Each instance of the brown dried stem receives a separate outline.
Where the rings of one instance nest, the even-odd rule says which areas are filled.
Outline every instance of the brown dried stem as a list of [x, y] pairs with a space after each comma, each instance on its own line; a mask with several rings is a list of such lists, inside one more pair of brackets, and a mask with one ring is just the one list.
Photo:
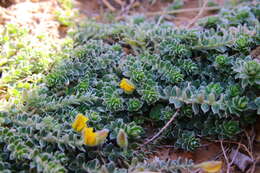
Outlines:
[[[189, 8], [185, 9], [182, 9], [169, 11], [165, 11], [151, 12], [146, 13], [147, 16], [153, 16], [160, 15], [175, 14], [187, 12], [199, 11], [202, 9], [200, 8]], [[222, 7], [218, 6], [215, 6], [217, 7], [205, 7], [204, 10], [209, 10], [207, 11], [214, 10], [218, 10]]]
[[115, 10], [116, 12], [116, 8], [111, 5], [108, 1], [109, 0], [102, 0], [106, 7], [110, 9], [110, 10], [114, 12]]
[[208, 0], [205, 0], [204, 3], [199, 12], [191, 21], [187, 26], [186, 28], [190, 28], [193, 24], [197, 22], [197, 21], [202, 15], [205, 10], [206, 6], [207, 8]]
[[147, 145], [148, 144], [154, 140], [161, 135], [162, 132], [166, 129], [167, 129], [167, 127], [171, 124], [178, 114], [179, 110], [178, 108], [177, 110], [173, 116], [171, 118], [160, 131], [156, 134], [150, 139], [143, 144], [143, 145]]
[[241, 144], [242, 143], [238, 143], [238, 146], [234, 155], [230, 163], [229, 160], [230, 159], [228, 159], [226, 151], [223, 145], [223, 141], [221, 140], [220, 142], [222, 151], [225, 159], [226, 160], [227, 168], [226, 172], [229, 173], [230, 173], [230, 171], [231, 167], [234, 162], [240, 148]]

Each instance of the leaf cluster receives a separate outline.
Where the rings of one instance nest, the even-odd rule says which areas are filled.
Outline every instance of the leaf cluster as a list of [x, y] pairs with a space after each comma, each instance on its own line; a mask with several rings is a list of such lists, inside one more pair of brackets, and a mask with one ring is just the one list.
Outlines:
[[[7, 113], [2, 113], [0, 117], [0, 147], [4, 152], [0, 153], [0, 169], [5, 165], [3, 170], [20, 171], [45, 172], [45, 170], [56, 172], [90, 172], [94, 170], [125, 172], [124, 168], [131, 168], [130, 162], [133, 158], [144, 159], [143, 153], [138, 151], [138, 147], [151, 127], [159, 130], [171, 117], [178, 109], [179, 113], [174, 122], [163, 135], [161, 143], [166, 143], [180, 149], [191, 151], [200, 146], [200, 138], [219, 139], [236, 139], [242, 130], [255, 122], [260, 110], [259, 89], [260, 63], [249, 54], [259, 43], [259, 6], [249, 6], [221, 11], [216, 20], [206, 18], [199, 28], [190, 30], [180, 30], [173, 28], [171, 24], [164, 22], [160, 24], [156, 21], [150, 21], [140, 17], [134, 17], [125, 22], [112, 24], [101, 24], [94, 22], [85, 23], [74, 36], [76, 41], [69, 57], [52, 69], [38, 89], [25, 92], [21, 105], [16, 106]], [[89, 125], [97, 130], [107, 128], [110, 132], [104, 144], [98, 147], [88, 147], [84, 145], [80, 135], [72, 130], [71, 124], [78, 113], [82, 113], [89, 117]], [[158, 161], [148, 166], [154, 167], [153, 171], [164, 170], [171, 172], [178, 172], [182, 162], [174, 161], [168, 163]], [[128, 149], [122, 150], [116, 143], [116, 136], [121, 128], [126, 132], [129, 142]], [[124, 78], [130, 80], [135, 86], [135, 91], [131, 94], [123, 92], [118, 83]], [[145, 164], [139, 166], [143, 169], [148, 168]], [[102, 167], [99, 162], [107, 166]]]

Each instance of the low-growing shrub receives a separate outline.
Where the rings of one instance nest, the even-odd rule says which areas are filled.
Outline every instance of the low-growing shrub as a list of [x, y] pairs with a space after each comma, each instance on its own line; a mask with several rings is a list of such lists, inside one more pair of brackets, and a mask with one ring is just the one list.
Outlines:
[[[8, 112], [0, 114], [0, 148], [4, 152], [0, 152], [0, 169], [7, 171], [58, 172], [93, 172], [100, 169], [104, 172], [126, 172], [125, 168], [129, 168], [130, 162], [136, 160], [143, 160], [145, 156], [140, 147], [151, 128], [160, 129], [174, 114], [178, 110], [178, 114], [173, 124], [162, 134], [160, 142], [173, 145], [177, 148], [192, 151], [199, 147], [201, 138], [216, 139], [235, 139], [242, 129], [253, 124], [260, 109], [259, 89], [260, 77], [260, 65], [258, 61], [250, 56], [250, 52], [259, 45], [260, 36], [259, 23], [259, 14], [260, 5], [255, 5], [221, 11], [219, 15], [202, 20], [200, 29], [184, 30], [178, 30], [166, 22], [158, 25], [156, 21], [142, 20], [142, 17], [131, 18], [127, 22], [112, 24], [101, 24], [93, 22], [88, 22], [79, 28], [79, 32], [75, 34], [75, 44], [70, 57], [54, 68], [47, 76], [44, 83], [38, 89], [25, 93], [23, 99], [23, 106], [16, 106]], [[94, 137], [98, 131], [105, 129], [109, 130], [105, 142], [92, 148], [83, 141], [84, 134], [74, 131], [71, 125], [77, 115], [83, 113], [87, 118], [82, 120], [84, 128], [89, 129]], [[169, 171], [178, 171], [176, 164], [181, 164], [181, 162], [162, 162], [156, 161], [155, 166], [162, 168], [169, 166]], [[146, 163], [138, 166], [147, 168]], [[189, 168], [191, 163], [184, 164]], [[99, 165], [106, 164], [105, 168]], [[171, 170], [169, 165], [174, 165]]]

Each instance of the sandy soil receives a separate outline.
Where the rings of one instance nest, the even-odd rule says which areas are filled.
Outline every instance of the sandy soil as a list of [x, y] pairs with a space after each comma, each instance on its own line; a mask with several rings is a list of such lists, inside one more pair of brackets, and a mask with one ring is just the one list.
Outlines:
[[49, 35], [50, 37], [55, 38], [59, 38], [60, 36], [59, 28], [60, 26], [59, 22], [56, 21], [54, 11], [60, 8], [56, 0], [44, 0], [20, 1], [16, 0], [16, 3], [12, 3], [11, 5], [9, 0], [9, 6], [6, 8], [0, 7], [0, 24], [11, 23], [15, 24], [19, 26], [24, 27], [29, 29], [31, 34], [33, 35], [37, 35], [41, 33], [44, 33]]
[[[137, 3], [132, 4], [131, 8], [125, 12], [124, 9], [130, 6], [126, 3], [123, 7], [116, 3], [115, 4], [115, 0], [109, 0], [110, 4], [117, 10], [113, 12], [113, 13], [119, 17], [122, 17], [122, 14], [126, 15], [130, 14], [137, 14], [135, 13], [146, 14], [152, 12], [164, 11], [167, 6], [169, 5], [169, 2], [157, 0], [156, 3], [152, 4], [150, 3], [146, 0], [134, 1]], [[96, 1], [98, 0], [77, 0], [76, 3], [76, 7], [78, 8], [82, 15], [85, 15], [91, 18], [102, 21], [102, 15], [107, 12], [113, 11], [106, 7], [102, 2], [102, 0]], [[179, 13], [175, 16], [171, 16], [169, 20], [178, 26], [184, 26], [188, 24], [190, 20], [197, 16], [198, 15], [198, 11], [194, 11], [192, 12], [185, 12]], [[184, 5], [182, 9], [195, 8], [201, 7], [200, 0], [184, 0]], [[204, 11], [200, 18], [203, 17], [214, 14], [217, 12]], [[215, 0], [216, 4], [223, 5], [224, 1], [225, 0]]]

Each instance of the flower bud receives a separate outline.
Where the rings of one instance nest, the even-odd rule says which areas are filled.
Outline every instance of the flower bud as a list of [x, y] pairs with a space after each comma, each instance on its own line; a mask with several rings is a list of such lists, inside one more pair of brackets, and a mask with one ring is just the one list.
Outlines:
[[96, 132], [97, 136], [96, 135], [97, 140], [96, 138], [97, 142], [97, 145], [104, 143], [104, 142], [106, 139], [108, 135], [109, 131], [108, 129], [104, 129]]
[[128, 144], [128, 140], [126, 132], [122, 129], [120, 129], [118, 134], [117, 137], [117, 142], [118, 146], [120, 146], [122, 148], [127, 148]]

